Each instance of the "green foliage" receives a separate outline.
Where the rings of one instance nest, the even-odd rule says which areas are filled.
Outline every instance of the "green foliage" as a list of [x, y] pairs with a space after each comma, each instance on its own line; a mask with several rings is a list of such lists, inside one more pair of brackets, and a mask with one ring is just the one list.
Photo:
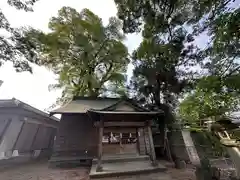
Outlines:
[[[128, 54], [128, 50], [122, 42], [124, 35], [121, 31], [122, 26], [120, 21], [115, 18], [110, 18], [107, 26], [103, 26], [102, 21], [100, 18], [88, 9], [83, 9], [79, 14], [75, 9], [68, 7], [64, 7], [59, 10], [58, 16], [51, 19], [49, 23], [50, 33], [44, 33], [34, 29], [30, 29], [24, 32], [25, 36], [24, 38], [31, 42], [35, 46], [34, 51], [30, 49], [29, 51], [35, 53], [37, 56], [36, 63], [48, 67], [55, 73], [59, 75], [58, 84], [50, 86], [53, 88], [62, 88], [63, 90], [62, 96], [58, 102], [63, 103], [75, 96], [96, 96], [103, 95], [107, 93], [123, 93], [119, 90], [124, 88], [126, 77], [123, 73], [125, 72], [129, 61]], [[109, 90], [116, 92], [108, 92]]]
[[[150, 97], [151, 101], [155, 103], [161, 99], [158, 95], [160, 91], [164, 96], [173, 96], [182, 92], [188, 87], [196, 89], [194, 93], [184, 101], [180, 109], [190, 118], [196, 119], [210, 115], [219, 114], [235, 109], [238, 102], [239, 86], [238, 80], [240, 67], [239, 60], [239, 31], [240, 27], [239, 18], [240, 7], [229, 8], [235, 0], [227, 0], [207, 1], [203, 0], [191, 1], [181, 0], [175, 1], [169, 0], [165, 1], [145, 0], [135, 1], [119, 0], [115, 0], [118, 10], [118, 17], [123, 20], [124, 24], [123, 30], [127, 33], [137, 32], [141, 31], [144, 38], [140, 46], [133, 55], [136, 62], [134, 71], [135, 77], [133, 84], [137, 87], [143, 87], [138, 90], [143, 90], [145, 96]], [[209, 35], [210, 41], [205, 48], [201, 49], [193, 45], [194, 39], [203, 33]], [[200, 69], [199, 74], [191, 71], [193, 65]], [[166, 104], [170, 102], [165, 100]], [[155, 94], [155, 98], [151, 99]]]
[[[25, 55], [21, 52], [24, 51], [24, 46], [18, 46], [22, 43], [17, 41], [22, 37], [21, 32], [20, 34], [18, 30], [12, 27], [1, 9], [0, 10], [0, 32], [1, 30], [0, 39], [0, 67], [4, 62], [8, 61], [12, 62], [14, 67], [15, 68], [17, 72], [22, 71], [30, 71], [31, 73], [31, 67], [30, 67], [28, 62], [24, 57]], [[33, 11], [32, 7], [37, 0], [27, 0], [29, 1], [21, 0], [6, 0], [9, 6], [12, 6], [18, 10], [31, 11]], [[30, 60], [31, 62], [31, 58], [29, 58]], [[27, 42], [24, 43], [27, 44]], [[18, 43], [19, 45], [16, 44]]]
[[202, 159], [209, 158], [213, 158], [227, 156], [226, 150], [217, 137], [211, 132], [204, 130], [200, 132], [191, 132], [191, 136], [196, 147], [201, 160]]
[[240, 98], [239, 89], [240, 91], [240, 86], [238, 86], [238, 79], [235, 77], [239, 75], [235, 75], [227, 78], [222, 78], [218, 76], [210, 76], [200, 79], [197, 86], [196, 91], [189, 95], [183, 100], [179, 106], [179, 114], [182, 119], [188, 122], [193, 123], [199, 121], [203, 119], [212, 117], [212, 120], [217, 120], [216, 117], [220, 117], [232, 112], [237, 111], [239, 107], [238, 108]]
[[191, 88], [192, 82], [192, 78], [196, 75], [194, 71], [188, 69], [193, 66], [198, 62], [199, 58], [196, 53], [197, 47], [192, 44], [193, 39], [189, 40], [190, 34], [185, 30], [183, 26], [172, 26], [167, 33], [164, 31], [157, 34], [152, 34], [149, 31], [149, 35], [143, 39], [143, 41], [138, 48], [134, 51], [132, 56], [135, 67], [133, 72], [134, 76], [132, 80], [132, 85], [133, 89], [137, 90], [145, 99], [149, 99], [152, 104], [160, 108], [161, 104], [166, 104], [175, 106], [176, 95], [183, 93], [184, 89]]
[[215, 168], [211, 166], [209, 159], [215, 159], [219, 157], [224, 157], [222, 156], [228, 157], [228, 155], [226, 152], [226, 148], [222, 145], [217, 137], [212, 133], [208, 131], [202, 131], [200, 132], [191, 132], [191, 136], [193, 140], [195, 146], [197, 150], [200, 160], [201, 166], [197, 167], [196, 173], [196, 177], [197, 175], [198, 179], [207, 180], [212, 179], [212, 177], [215, 173], [213, 172], [217, 169], [213, 169]]
[[181, 94], [185, 90], [192, 89], [193, 80], [197, 77], [197, 73], [191, 70], [191, 67], [196, 66], [202, 59], [202, 55], [198, 53], [198, 48], [193, 44], [194, 40], [194, 36], [186, 30], [185, 24], [193, 20], [195, 16], [190, 7], [196, 6], [186, 1], [148, 1], [144, 0], [138, 1], [115, 0], [118, 10], [118, 17], [123, 20], [124, 24], [123, 28], [124, 32], [129, 33], [142, 31], [143, 41], [137, 50], [133, 54], [133, 61], [135, 66], [134, 73], [134, 77], [132, 81], [132, 87], [140, 93], [150, 103], [160, 108], [161, 104], [166, 104], [176, 106], [177, 95]]
[[[143, 40], [139, 47], [132, 55], [135, 68], [132, 83], [132, 87], [137, 92], [135, 95], [152, 109], [163, 109], [167, 117], [171, 112], [171, 105], [177, 107], [176, 99], [181, 95], [186, 92], [185, 97], [179, 106], [179, 114], [181, 118], [196, 127], [202, 124], [201, 120], [209, 117], [215, 120], [227, 113], [237, 110], [239, 103], [239, 92], [240, 88], [239, 83], [240, 63], [239, 59], [240, 53], [239, 49], [240, 23], [240, 7], [235, 5], [234, 8], [229, 8], [236, 0], [217, 0], [213, 1], [199, 0], [194, 1], [180, 0], [134, 0], [130, 1], [126, 0], [115, 0], [118, 10], [118, 16], [123, 22], [123, 31], [127, 33], [142, 32]], [[216, 142], [210, 145], [211, 152], [221, 152], [221, 148], [216, 145], [220, 141], [211, 139], [212, 135], [203, 141]], [[205, 38], [208, 34], [209, 40], [206, 46], [200, 49], [196, 44], [196, 37]], [[211, 173], [209, 170], [209, 162], [206, 158], [206, 168], [201, 172], [204, 176], [203, 179], [211, 179]], [[205, 146], [202, 153], [205, 157]]]
[[143, 24], [145, 25], [145, 29], [151, 29], [152, 32], [161, 32], [168, 31], [169, 26], [180, 26], [185, 23], [189, 25], [196, 24], [201, 20], [200, 31], [210, 24], [212, 20], [213, 20], [220, 15], [224, 14], [228, 9], [228, 5], [235, 1], [233, 0], [218, 0], [214, 1], [198, 0], [194, 1], [180, 0], [175, 1], [173, 0], [134, 0], [130, 1], [126, 0], [115, 0], [118, 10], [118, 17], [124, 21], [124, 26], [123, 28], [125, 32], [131, 32], [129, 33], [140, 31]]

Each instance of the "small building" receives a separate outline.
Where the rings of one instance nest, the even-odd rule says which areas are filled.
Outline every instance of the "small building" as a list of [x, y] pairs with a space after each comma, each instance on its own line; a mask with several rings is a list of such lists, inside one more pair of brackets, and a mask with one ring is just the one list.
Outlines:
[[163, 112], [161, 111], [156, 112], [150, 111], [140, 106], [130, 99], [109, 98], [75, 97], [71, 102], [64, 106], [51, 112], [51, 114], [60, 114], [62, 115], [54, 147], [53, 155], [50, 162], [56, 165], [59, 163], [67, 164], [74, 163], [80, 164], [84, 162], [89, 163], [94, 159], [94, 160], [97, 165], [96, 171], [101, 171], [104, 166], [103, 160], [107, 157], [112, 157], [141, 156], [141, 155], [150, 156], [153, 166], [156, 162], [156, 157], [153, 142], [151, 123], [154, 118], [163, 118]]
[[60, 120], [54, 117], [49, 117], [49, 114], [39, 110], [25, 103], [13, 98], [14, 99], [0, 100], [0, 160], [5, 160], [10, 159], [14, 157], [26, 157], [26, 159], [34, 157], [46, 157], [51, 155], [54, 140], [59, 121]]

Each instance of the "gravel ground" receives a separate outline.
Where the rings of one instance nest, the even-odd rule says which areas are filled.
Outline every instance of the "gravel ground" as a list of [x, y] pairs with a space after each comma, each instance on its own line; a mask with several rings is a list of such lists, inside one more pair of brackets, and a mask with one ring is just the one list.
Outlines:
[[14, 167], [10, 169], [10, 168], [3, 170], [0, 171], [0, 180], [88, 180], [88, 169], [84, 168], [66, 169], [56, 169], [48, 168], [48, 164], [45, 162], [40, 162], [42, 163], [37, 163], [25, 165], [23, 165], [19, 167]]
[[[171, 169], [173, 170], [169, 170], [166, 174], [160, 173], [154, 173], [146, 175], [137, 175], [129, 177], [125, 177], [111, 178], [104, 178], [104, 180], [111, 180], [115, 179], [122, 180], [196, 180], [194, 173], [190, 172], [192, 171], [185, 170], [181, 170]], [[99, 179], [97, 180], [102, 180], [100, 179]]]
[[[88, 173], [89, 170], [85, 168], [65, 169], [52, 169], [48, 168], [48, 166], [46, 162], [40, 162], [42, 163], [38, 163], [23, 165], [19, 167], [10, 168], [3, 170], [0, 171], [0, 180], [89, 180]], [[194, 173], [194, 170], [189, 168], [184, 170], [181, 170], [172, 168], [168, 168], [168, 170], [165, 178], [162, 173], [156, 173], [145, 175], [139, 175], [128, 177], [110, 178], [106, 178], [103, 180], [111, 180], [115, 179], [124, 180], [170, 180], [196, 180]], [[170, 178], [167, 177], [172, 177]]]
[[169, 168], [167, 173], [172, 177], [172, 180], [197, 180], [195, 174], [195, 170], [191, 168], [183, 169], [179, 169]]

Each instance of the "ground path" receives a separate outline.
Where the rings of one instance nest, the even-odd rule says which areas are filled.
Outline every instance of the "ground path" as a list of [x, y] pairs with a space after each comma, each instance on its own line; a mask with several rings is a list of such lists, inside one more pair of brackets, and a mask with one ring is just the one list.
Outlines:
[[[48, 168], [47, 162], [41, 162], [36, 163], [23, 165], [19, 167], [15, 167], [6, 169], [0, 171], [0, 180], [89, 180], [88, 175], [88, 169], [84, 168], [66, 169], [52, 169]], [[196, 180], [194, 173], [194, 170], [190, 169], [181, 170], [170, 168], [167, 172], [172, 178], [172, 180]], [[125, 180], [168, 180], [164, 178], [162, 174], [158, 173], [152, 173], [154, 174], [143, 175], [139, 175], [128, 177], [110, 178], [106, 178], [103, 180], [110, 180], [114, 179]]]

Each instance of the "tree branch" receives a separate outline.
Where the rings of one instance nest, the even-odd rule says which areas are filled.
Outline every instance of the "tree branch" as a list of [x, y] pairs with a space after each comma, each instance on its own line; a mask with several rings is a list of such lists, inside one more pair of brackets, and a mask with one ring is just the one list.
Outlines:
[[103, 48], [106, 43], [109, 39], [107, 39], [109, 38], [105, 39], [103, 43], [101, 45], [99, 49], [94, 56], [94, 58], [95, 60]]
[[234, 60], [237, 56], [237, 53], [231, 60], [229, 65], [221, 75], [220, 74], [221, 77], [228, 71], [232, 64]]
[[169, 41], [172, 40], [172, 31], [171, 33], [170, 25], [168, 25], [168, 29], [170, 38]]
[[237, 71], [240, 70], [240, 65], [237, 67], [232, 71], [231, 70], [231, 74], [230, 72], [226, 77], [230, 76]]
[[107, 78], [108, 80], [108, 75], [109, 75], [112, 69], [113, 65], [113, 63], [108, 64], [110, 65], [106, 72], [106, 73], [102, 78], [100, 82], [100, 86], [102, 86], [103, 83], [106, 82]]

